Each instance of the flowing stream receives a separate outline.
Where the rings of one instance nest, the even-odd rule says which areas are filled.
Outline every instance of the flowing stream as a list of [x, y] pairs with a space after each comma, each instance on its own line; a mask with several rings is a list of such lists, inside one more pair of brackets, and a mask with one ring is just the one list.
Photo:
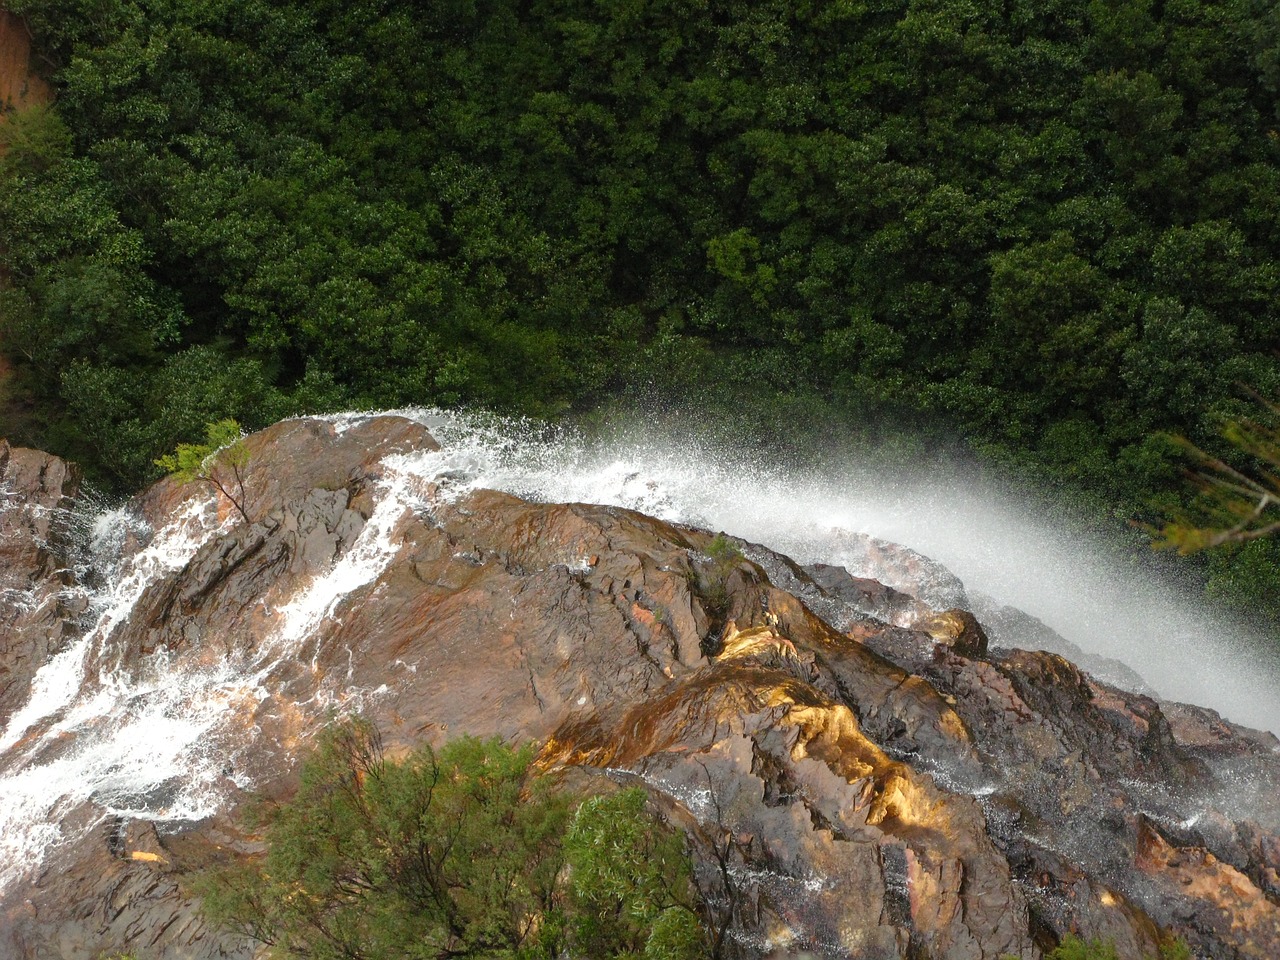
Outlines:
[[[664, 519], [720, 530], [773, 548], [802, 561], [857, 566], [847, 547], [849, 530], [901, 543], [945, 564], [968, 588], [1027, 611], [1082, 648], [1126, 662], [1164, 697], [1210, 706], [1236, 722], [1280, 732], [1280, 661], [1273, 647], [1259, 644], [1202, 614], [1194, 600], [1139, 566], [1116, 564], [1099, 543], [1063, 534], [1061, 522], [990, 483], [962, 482], [948, 471], [891, 480], [857, 464], [803, 471], [688, 434], [668, 438], [656, 430], [594, 441], [488, 416], [412, 410], [396, 412], [425, 424], [444, 449], [389, 458], [373, 515], [350, 550], [276, 611], [276, 631], [252, 658], [211, 657], [199, 671], [178, 670], [159, 652], [131, 672], [114, 669], [113, 637], [151, 581], [187, 564], [202, 544], [224, 532], [210, 501], [194, 504], [146, 537], [143, 549], [124, 549], [123, 534], [138, 523], [123, 510], [106, 511], [87, 527], [92, 620], [82, 637], [40, 668], [25, 705], [0, 721], [0, 891], [30, 876], [50, 850], [113, 816], [162, 821], [199, 820], [214, 812], [232, 787], [248, 787], [235, 760], [253, 744], [234, 719], [269, 697], [274, 665], [295, 653], [348, 592], [373, 580], [395, 552], [391, 535], [396, 519], [431, 496], [457, 496], [476, 488], [493, 488], [549, 502], [591, 502], [632, 508]], [[317, 701], [298, 706], [313, 718], [374, 692], [348, 689], [338, 677]], [[370, 415], [344, 414], [329, 418], [340, 431]], [[96, 818], [76, 817], [91, 802]]]

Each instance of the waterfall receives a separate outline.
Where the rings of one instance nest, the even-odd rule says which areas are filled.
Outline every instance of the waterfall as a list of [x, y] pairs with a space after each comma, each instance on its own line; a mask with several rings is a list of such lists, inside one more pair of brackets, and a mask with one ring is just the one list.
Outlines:
[[430, 461], [456, 492], [487, 487], [546, 502], [587, 502], [627, 507], [662, 519], [717, 530], [770, 547], [802, 563], [821, 562], [846, 566], [857, 576], [863, 556], [850, 548], [848, 532], [857, 531], [910, 547], [943, 564], [963, 581], [970, 595], [982, 594], [1035, 616], [1086, 652], [1122, 660], [1164, 698], [1211, 707], [1237, 723], [1280, 733], [1280, 645], [1260, 640], [1206, 613], [1197, 595], [1159, 573], [1155, 563], [1125, 562], [1100, 537], [1068, 532], [1052, 503], [1030, 501], [1003, 483], [973, 480], [936, 466], [908, 478], [885, 476], [858, 462], [810, 469], [776, 463], [689, 430], [673, 437], [636, 418], [625, 432], [598, 441], [517, 422], [423, 410], [398, 411], [425, 424], [447, 449]]
[[[51, 847], [67, 838], [61, 824], [76, 807], [91, 799], [108, 814], [195, 820], [215, 810], [214, 800], [203, 788], [209, 779], [201, 774], [209, 764], [202, 739], [224, 710], [217, 693], [226, 690], [234, 678], [217, 671], [202, 677], [180, 676], [166, 670], [163, 657], [155, 658], [144, 676], [132, 676], [113, 668], [112, 636], [153, 580], [183, 566], [220, 529], [207, 503], [193, 502], [158, 530], [143, 549], [125, 560], [114, 554], [120, 540], [114, 535], [132, 522], [123, 509], [106, 512], [94, 523], [90, 565], [107, 574], [104, 584], [90, 599], [95, 621], [82, 637], [51, 658], [35, 675], [27, 703], [8, 719], [0, 736], [0, 890], [32, 871]], [[98, 661], [105, 666], [100, 673], [91, 669]]]
[[[346, 593], [372, 580], [395, 555], [388, 531], [402, 513], [421, 507], [423, 491], [418, 474], [391, 471], [381, 487], [376, 509], [351, 549], [325, 574], [308, 583], [276, 613], [277, 627], [249, 658], [214, 653], [195, 671], [158, 649], [132, 670], [122, 667], [112, 639], [150, 585], [187, 564], [204, 544], [231, 531], [234, 515], [218, 522], [212, 498], [195, 497], [155, 532], [141, 531], [149, 542], [130, 557], [119, 556], [123, 530], [139, 531], [140, 521], [123, 508], [106, 511], [93, 522], [84, 579], [103, 583], [89, 598], [93, 623], [82, 637], [46, 662], [34, 676], [28, 701], [8, 719], [0, 733], [0, 891], [33, 872], [55, 846], [76, 839], [111, 817], [174, 822], [201, 820], [219, 810], [229, 789], [253, 785], [240, 771], [239, 759], [249, 748], [242, 720], [272, 695], [271, 674], [296, 651]], [[349, 702], [355, 706], [368, 691], [329, 688], [307, 705], [314, 716]], [[96, 815], [76, 818], [69, 814], [92, 802]]]
[[[1028, 514], [1026, 503], [996, 487], [965, 484], [941, 472], [889, 482], [856, 464], [805, 471], [692, 435], [662, 436], [657, 430], [598, 440], [490, 416], [415, 409], [394, 412], [427, 426], [443, 449], [387, 456], [370, 518], [352, 546], [332, 566], [266, 613], [273, 627], [251, 656], [209, 652], [195, 671], [159, 650], [124, 671], [112, 640], [150, 584], [187, 564], [210, 539], [229, 535], [236, 517], [218, 519], [212, 496], [191, 495], [182, 509], [123, 555], [118, 532], [138, 521], [121, 508], [103, 513], [93, 525], [89, 570], [91, 623], [79, 639], [40, 667], [25, 703], [0, 728], [0, 891], [30, 875], [50, 850], [111, 816], [172, 822], [203, 819], [219, 809], [231, 789], [253, 786], [238, 759], [253, 743], [252, 710], [275, 695], [272, 671], [303, 648], [346, 595], [372, 582], [395, 556], [397, 522], [408, 513], [429, 512], [433, 498], [451, 499], [484, 487], [548, 502], [590, 502], [630, 508], [670, 521], [707, 527], [771, 547], [800, 561], [845, 565], [860, 574], [848, 534], [859, 531], [909, 546], [948, 566], [968, 588], [1027, 611], [1085, 650], [1124, 660], [1164, 696], [1212, 707], [1237, 722], [1280, 731], [1280, 664], [1223, 625], [1212, 622], [1175, 588], [1135, 568], [1111, 566], [1096, 542], [1064, 537], [1053, 516]], [[350, 688], [339, 676], [313, 702], [287, 705], [314, 720], [378, 692]], [[327, 418], [341, 433], [373, 414], [343, 414]], [[68, 816], [91, 803], [95, 814], [87, 819]]]

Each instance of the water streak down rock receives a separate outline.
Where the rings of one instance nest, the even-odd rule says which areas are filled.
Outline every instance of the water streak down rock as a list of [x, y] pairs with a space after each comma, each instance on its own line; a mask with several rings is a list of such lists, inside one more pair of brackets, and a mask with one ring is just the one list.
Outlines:
[[[219, 812], [195, 823], [165, 818], [165, 792], [133, 799], [129, 816], [103, 798], [79, 804], [44, 863], [0, 896], [0, 956], [81, 958], [121, 949], [149, 957], [251, 957], [253, 945], [207, 927], [183, 891], [183, 875], [216, 859], [261, 852], [235, 815], [251, 790], [286, 797], [296, 785], [296, 758], [328, 710], [359, 705], [380, 726], [392, 750], [463, 733], [542, 741], [545, 767], [645, 786], [669, 819], [687, 832], [730, 957], [806, 951], [824, 957], [1039, 958], [1067, 932], [1114, 939], [1122, 958], [1156, 953], [1162, 935], [1183, 935], [1202, 957], [1280, 957], [1280, 743], [1200, 708], [1169, 704], [1102, 684], [1061, 657], [1008, 644], [987, 650], [980, 623], [950, 605], [963, 592], [930, 570], [914, 597], [900, 563], [892, 570], [895, 593], [822, 567], [811, 572], [755, 544], [735, 563], [708, 554], [713, 534], [608, 506], [531, 503], [497, 491], [450, 492], [448, 475], [421, 465], [437, 444], [419, 423], [384, 415], [341, 429], [327, 420], [290, 420], [250, 438], [245, 525], [221, 503], [217, 528], [181, 564], [156, 575], [90, 658], [89, 687], [106, 675], [190, 677], [230, 664], [245, 683], [201, 742], [223, 774], [206, 785], [221, 796]], [[8, 505], [0, 517], [0, 548], [12, 563], [5, 588], [50, 597], [69, 575], [41, 553], [50, 534], [30, 517], [74, 490], [68, 466], [2, 447]], [[7, 613], [0, 723], [22, 702], [7, 690], [31, 682], [31, 656], [50, 654], [76, 620]], [[33, 723], [0, 766], [5, 777], [65, 758], [102, 731], [77, 727], [69, 705]], [[133, 509], [156, 530], [212, 493], [163, 481], [136, 499]], [[893, 615], [889, 624], [865, 612], [876, 602]]]

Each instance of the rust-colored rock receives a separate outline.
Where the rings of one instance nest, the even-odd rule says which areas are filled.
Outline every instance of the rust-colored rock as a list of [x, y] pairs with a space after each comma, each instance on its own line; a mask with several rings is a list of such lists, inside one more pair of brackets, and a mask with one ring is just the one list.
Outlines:
[[0, 150], [3, 143], [3, 114], [11, 109], [21, 109], [27, 106], [47, 102], [52, 96], [47, 82], [32, 69], [31, 56], [31, 38], [25, 23], [17, 16], [0, 7]]
[[1231, 945], [1233, 957], [1262, 959], [1275, 957], [1275, 944], [1280, 941], [1280, 906], [1246, 874], [1230, 864], [1220, 860], [1206, 848], [1197, 846], [1175, 846], [1169, 843], [1154, 824], [1143, 818], [1140, 824], [1135, 865], [1150, 878], [1152, 896], [1178, 924], [1195, 931], [1197, 938]]
[[987, 653], [989, 641], [984, 629], [973, 614], [967, 611], [953, 608], [927, 618], [914, 625], [927, 634], [936, 642], [944, 644], [954, 649], [956, 653], [969, 658], [981, 657]]

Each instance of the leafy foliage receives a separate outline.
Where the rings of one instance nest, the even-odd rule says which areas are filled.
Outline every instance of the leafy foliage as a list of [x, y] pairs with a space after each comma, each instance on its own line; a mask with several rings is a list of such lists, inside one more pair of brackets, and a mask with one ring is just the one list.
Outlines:
[[302, 768], [301, 788], [290, 801], [264, 811], [268, 852], [263, 860], [208, 872], [196, 883], [207, 913], [214, 919], [271, 946], [273, 956], [318, 958], [551, 958], [565, 955], [685, 960], [700, 956], [701, 930], [689, 900], [689, 866], [680, 840], [645, 811], [642, 790], [586, 800], [578, 809], [533, 767], [533, 748], [512, 749], [495, 740], [455, 739], [437, 752], [425, 745], [398, 762], [387, 759], [370, 724], [358, 720], [334, 725]]
[[[1162, 527], [1160, 546], [1176, 549], [1183, 554], [1229, 544], [1244, 543], [1276, 535], [1280, 530], [1280, 450], [1280, 430], [1273, 426], [1246, 421], [1227, 424], [1222, 435], [1238, 454], [1248, 456], [1257, 467], [1250, 472], [1245, 472], [1185, 441], [1182, 445], [1197, 467], [1193, 476], [1200, 495], [1190, 509]], [[1280, 416], [1280, 408], [1273, 405], [1268, 408], [1273, 417]]]
[[1061, 943], [1049, 956], [1054, 960], [1120, 960], [1114, 944], [1109, 942], [1098, 940], [1085, 941], [1069, 933], [1063, 939]]
[[593, 957], [630, 956], [685, 958], [693, 960], [707, 955], [706, 942], [691, 895], [691, 871], [683, 850], [683, 839], [645, 814], [645, 794], [640, 790], [627, 790], [611, 796], [588, 798], [578, 807], [565, 838], [565, 856], [571, 871], [573, 942], [582, 955]]
[[[1048, 954], [1046, 960], [1120, 960], [1114, 943], [1097, 939], [1085, 941], [1072, 934], [1067, 934], [1058, 947]], [[1191, 956], [1190, 949], [1184, 940], [1179, 938], [1166, 941], [1161, 946], [1159, 952], [1159, 960], [1190, 960]]]
[[180, 483], [200, 482], [208, 484], [231, 503], [246, 523], [251, 522], [246, 510], [246, 497], [243, 472], [250, 459], [250, 452], [244, 441], [240, 425], [233, 418], [206, 424], [206, 442], [202, 444], [179, 443], [174, 453], [159, 457], [155, 463]]
[[[735, 543], [723, 533], [717, 533], [707, 545], [707, 557], [711, 563], [697, 567], [691, 574], [690, 584], [700, 598], [704, 607], [711, 617], [715, 626], [708, 636], [714, 638], [728, 611], [730, 595], [729, 578], [745, 558]], [[703, 652], [711, 652], [714, 648], [708, 645]], [[703, 641], [708, 644], [715, 644], [715, 639]]]

